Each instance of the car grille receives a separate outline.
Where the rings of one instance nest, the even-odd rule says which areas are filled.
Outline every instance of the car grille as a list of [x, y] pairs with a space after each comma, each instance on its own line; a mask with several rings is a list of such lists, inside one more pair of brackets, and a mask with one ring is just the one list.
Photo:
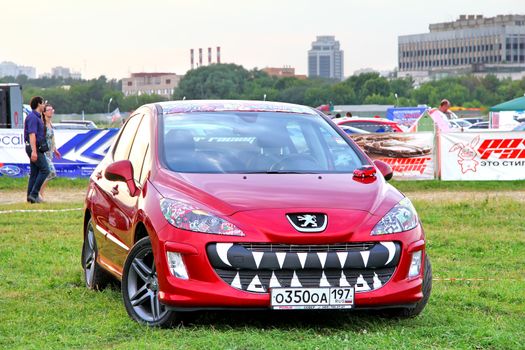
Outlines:
[[356, 292], [370, 291], [381, 287], [391, 278], [399, 261], [401, 253], [400, 243], [394, 242], [366, 242], [364, 243], [343, 243], [323, 245], [298, 245], [263, 243], [212, 243], [207, 246], [208, 259], [220, 278], [233, 287], [245, 291], [265, 293], [274, 287], [331, 287], [353, 286]]

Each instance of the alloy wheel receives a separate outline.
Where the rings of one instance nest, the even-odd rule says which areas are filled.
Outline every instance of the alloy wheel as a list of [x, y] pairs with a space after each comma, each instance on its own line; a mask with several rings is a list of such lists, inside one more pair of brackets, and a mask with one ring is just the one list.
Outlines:
[[127, 286], [127, 293], [131, 306], [136, 314], [142, 319], [147, 322], [156, 322], [163, 318], [169, 312], [166, 308], [160, 301], [158, 295], [159, 290], [158, 285], [158, 280], [153, 257], [153, 253], [151, 247], [144, 247], [132, 260], [128, 275]]

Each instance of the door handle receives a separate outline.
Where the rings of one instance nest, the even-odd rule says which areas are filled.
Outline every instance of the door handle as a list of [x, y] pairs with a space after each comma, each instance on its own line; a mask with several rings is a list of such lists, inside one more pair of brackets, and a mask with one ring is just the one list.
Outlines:
[[99, 180], [102, 178], [102, 171], [100, 171], [96, 173], [96, 179]]
[[119, 194], [118, 188], [118, 184], [112, 188], [111, 193], [115, 196]]

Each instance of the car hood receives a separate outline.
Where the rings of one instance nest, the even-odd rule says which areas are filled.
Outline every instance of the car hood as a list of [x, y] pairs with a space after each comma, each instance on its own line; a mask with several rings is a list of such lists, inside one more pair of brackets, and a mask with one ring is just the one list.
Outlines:
[[253, 210], [287, 208], [336, 209], [364, 211], [373, 214], [382, 215], [403, 198], [402, 194], [387, 183], [380, 177], [369, 183], [359, 182], [349, 174], [211, 174], [175, 173], [168, 171], [162, 171], [154, 182], [163, 197], [174, 199], [180, 199], [200, 203], [207, 208], [215, 210], [225, 215], [231, 215], [237, 212]]

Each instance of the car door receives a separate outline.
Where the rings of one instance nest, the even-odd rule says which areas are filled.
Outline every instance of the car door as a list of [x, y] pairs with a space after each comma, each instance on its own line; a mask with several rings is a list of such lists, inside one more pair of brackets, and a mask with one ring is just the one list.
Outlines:
[[116, 266], [123, 267], [126, 257], [134, 242], [134, 234], [133, 230], [138, 206], [145, 178], [142, 174], [142, 171], [146, 172], [147, 170], [143, 168], [144, 161], [149, 149], [150, 141], [150, 118], [149, 113], [144, 113], [141, 120], [134, 138], [131, 144], [128, 159], [131, 163], [133, 167], [133, 178], [139, 190], [139, 195], [132, 196], [125, 182], [115, 182], [116, 190], [112, 191], [114, 204], [109, 216], [113, 218], [112, 222], [111, 233], [114, 239], [114, 244], [108, 246], [108, 253], [114, 257]]
[[105, 168], [116, 161], [127, 160], [144, 113], [136, 113], [130, 117], [122, 129], [110, 155], [104, 159], [101, 165], [97, 170], [93, 177], [95, 184], [94, 188], [96, 192], [94, 196], [93, 215], [96, 225], [96, 231], [100, 231], [102, 239], [97, 238], [97, 244], [99, 251], [101, 262], [104, 264], [116, 274], [121, 274], [122, 268], [122, 256], [127, 254], [130, 247], [121, 239], [122, 235], [121, 233], [131, 226], [131, 219], [122, 208], [119, 197], [123, 197], [121, 193], [127, 192], [127, 186], [124, 182], [110, 181], [104, 176]]

